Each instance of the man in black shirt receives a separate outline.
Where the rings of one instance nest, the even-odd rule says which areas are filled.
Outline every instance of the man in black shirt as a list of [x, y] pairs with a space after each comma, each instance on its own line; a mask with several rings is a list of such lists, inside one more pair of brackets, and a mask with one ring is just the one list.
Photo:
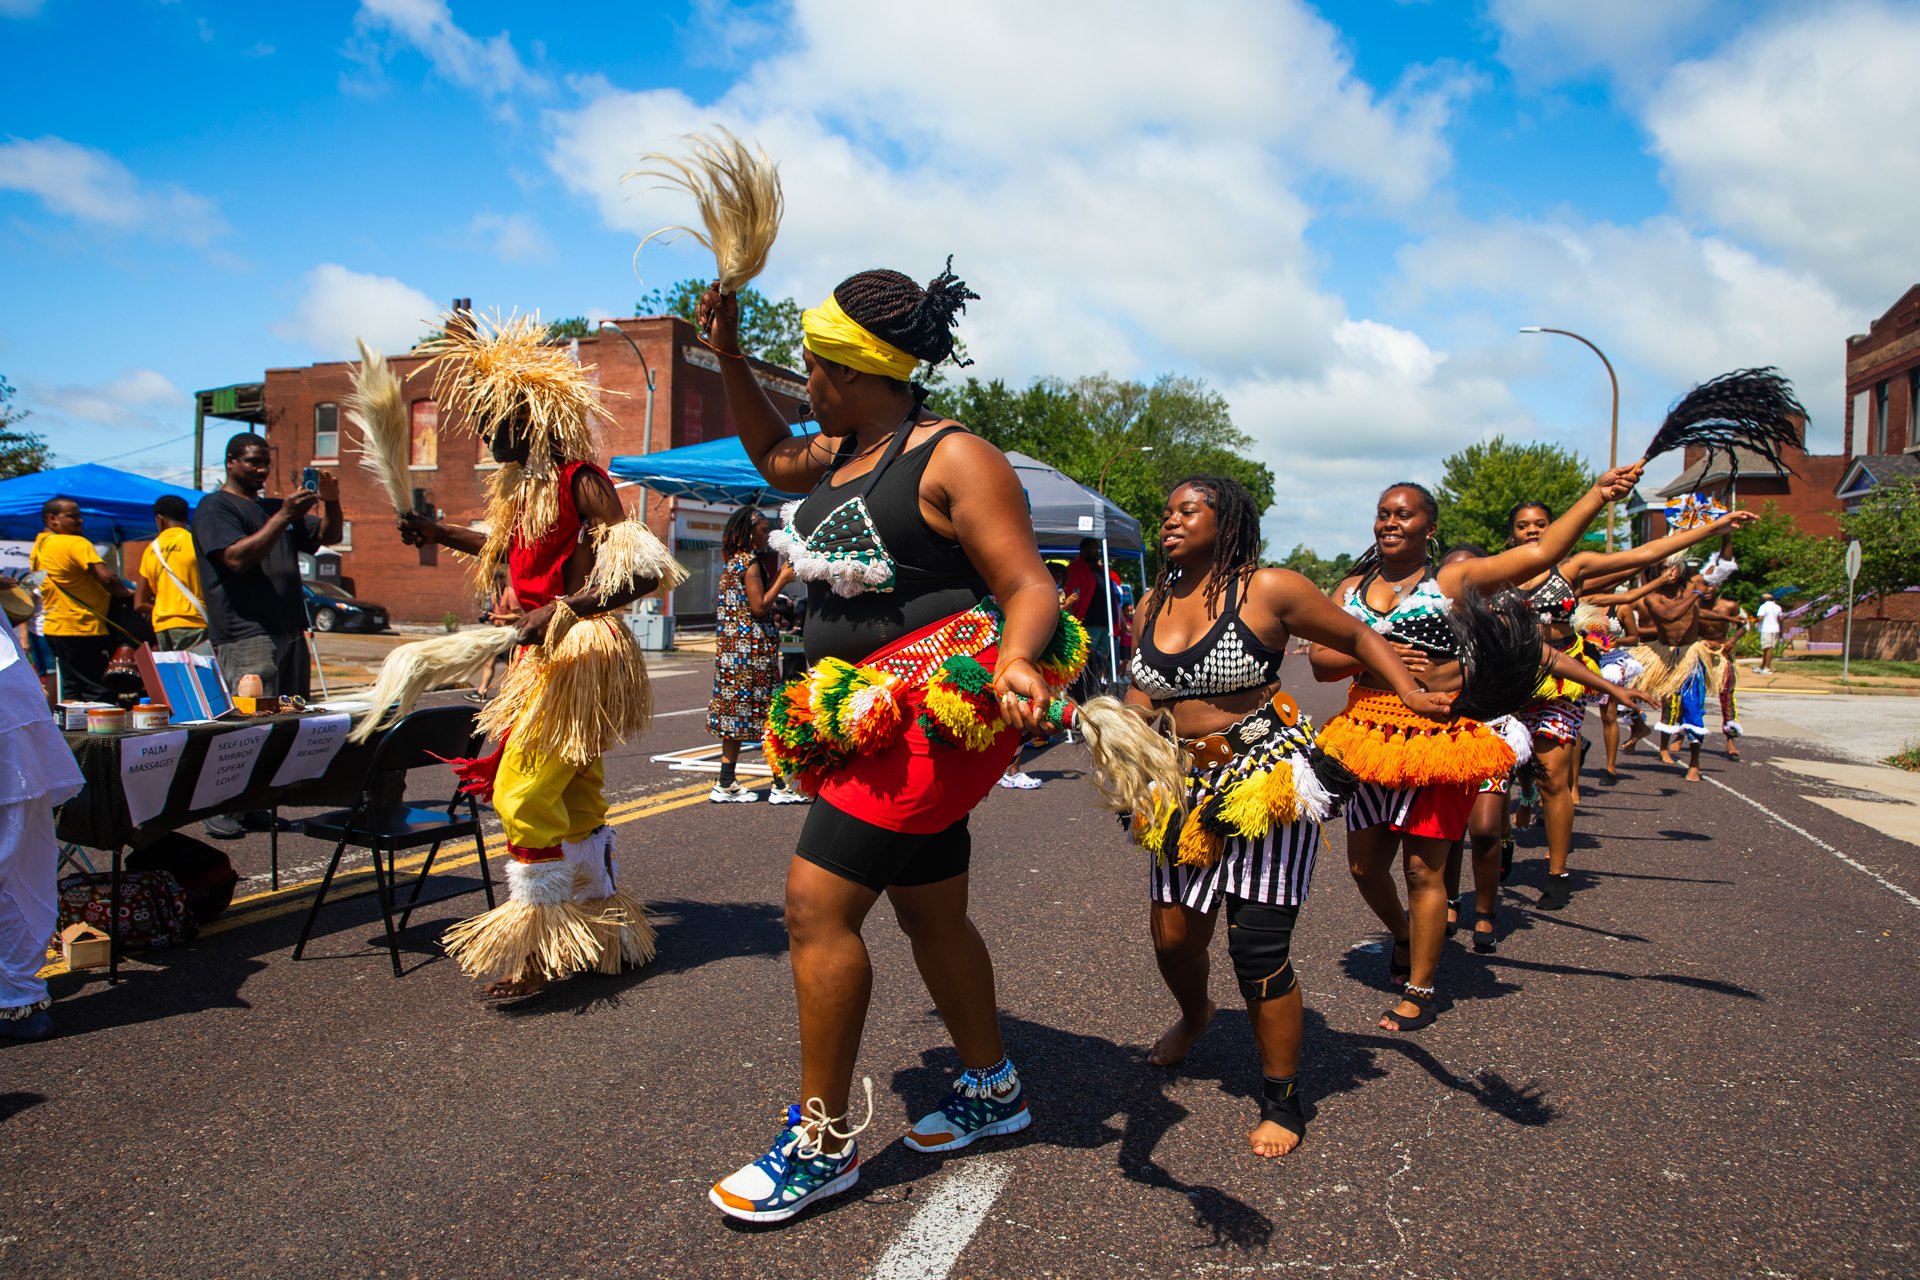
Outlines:
[[[320, 471], [317, 491], [303, 488], [276, 502], [261, 499], [272, 459], [265, 439], [250, 433], [233, 436], [226, 445], [226, 484], [199, 502], [192, 520], [193, 537], [200, 554], [208, 624], [217, 658], [230, 687], [246, 674], [259, 675], [266, 696], [305, 696], [309, 688], [309, 659], [305, 638], [307, 618], [297, 555], [340, 540], [343, 526], [336, 478]], [[324, 518], [310, 513], [317, 503], [323, 506]]]

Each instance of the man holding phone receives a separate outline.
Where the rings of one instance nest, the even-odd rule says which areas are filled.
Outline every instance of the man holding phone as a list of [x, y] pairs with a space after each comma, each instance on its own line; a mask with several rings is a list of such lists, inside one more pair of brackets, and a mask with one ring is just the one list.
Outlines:
[[[301, 488], [283, 499], [262, 499], [271, 464], [271, 452], [264, 437], [244, 432], [232, 437], [225, 448], [226, 481], [220, 489], [203, 497], [193, 511], [192, 535], [199, 552], [206, 616], [217, 660], [230, 688], [246, 675], [259, 675], [265, 696], [307, 696], [310, 681], [309, 654], [305, 638], [308, 622], [297, 556], [341, 540], [343, 523], [336, 478], [310, 468]], [[207, 821], [209, 835], [236, 839], [246, 827], [242, 822], [223, 814]]]

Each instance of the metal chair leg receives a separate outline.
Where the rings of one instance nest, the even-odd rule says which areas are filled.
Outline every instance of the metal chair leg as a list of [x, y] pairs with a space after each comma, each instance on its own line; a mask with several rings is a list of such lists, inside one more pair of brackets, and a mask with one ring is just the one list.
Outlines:
[[483, 888], [487, 905], [490, 910], [497, 906], [494, 889], [494, 882], [491, 875], [484, 838], [484, 834], [480, 826], [476, 807], [472, 814], [475, 827], [476, 852], [483, 882]]
[[394, 851], [388, 850], [389, 860], [384, 870], [381, 861], [381, 850], [376, 844], [371, 850], [377, 885], [377, 892], [382, 912], [387, 942], [395, 978], [403, 976], [393, 913], [394, 905], [391, 887], [393, 875], [393, 859], [397, 856]]
[[403, 931], [408, 926], [411, 914], [417, 905], [441, 843], [436, 840], [429, 848], [418, 875], [414, 881], [406, 902], [400, 916], [400, 927]]
[[109, 944], [109, 985], [119, 984], [119, 964], [121, 953], [120, 906], [122, 895], [123, 849], [117, 845], [112, 852], [109, 920], [108, 924]]
[[277, 891], [280, 887], [278, 868], [278, 808], [277, 804], [270, 809], [270, 890]]
[[336, 846], [307, 915], [292, 955], [293, 960], [298, 961], [302, 955], [328, 890], [335, 876], [347, 842], [344, 836]]

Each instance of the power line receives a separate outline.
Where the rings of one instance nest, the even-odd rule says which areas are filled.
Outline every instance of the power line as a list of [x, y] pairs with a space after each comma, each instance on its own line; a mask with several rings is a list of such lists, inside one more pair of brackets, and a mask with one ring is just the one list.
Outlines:
[[188, 432], [183, 435], [144, 446], [115, 455], [91, 460], [96, 463], [104, 463], [126, 458], [134, 455], [170, 445], [180, 443], [193, 438], [194, 432]]

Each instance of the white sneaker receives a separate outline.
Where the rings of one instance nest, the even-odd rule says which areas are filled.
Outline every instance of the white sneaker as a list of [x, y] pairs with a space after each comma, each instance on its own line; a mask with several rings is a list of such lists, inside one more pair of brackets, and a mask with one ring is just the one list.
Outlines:
[[799, 792], [789, 789], [783, 785], [776, 784], [767, 795], [767, 802], [774, 805], [806, 804], [811, 803], [811, 797]]
[[1017, 771], [1011, 774], [1004, 774], [998, 781], [998, 785], [1006, 788], [1027, 790], [1040, 788], [1043, 784], [1041, 780], [1023, 771]]
[[755, 802], [761, 799], [756, 791], [742, 787], [737, 782], [729, 786], [715, 785], [709, 796], [709, 800], [714, 803], [740, 803]]

